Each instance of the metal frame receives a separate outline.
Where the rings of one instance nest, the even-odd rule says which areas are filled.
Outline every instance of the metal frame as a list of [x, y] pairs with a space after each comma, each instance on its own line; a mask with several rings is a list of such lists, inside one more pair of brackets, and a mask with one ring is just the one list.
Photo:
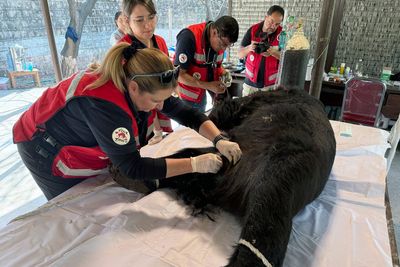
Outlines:
[[388, 173], [391, 166], [392, 161], [395, 155], [400, 138], [400, 114], [395, 124], [393, 125], [391, 131], [390, 129], [390, 134], [388, 138], [388, 142], [390, 143], [391, 147], [387, 156], [387, 169]]
[[[358, 77], [354, 77], [346, 82], [345, 87], [342, 104], [340, 117], [339, 121], [343, 121], [343, 118], [344, 108], [346, 104], [346, 99], [348, 92], [348, 87], [349, 83], [353, 81], [368, 82], [380, 83], [383, 87], [382, 94], [379, 104], [378, 110], [377, 110], [374, 123], [374, 127], [379, 127], [379, 124], [381, 115], [381, 111], [386, 92], [386, 84], [381, 81], [378, 79], [374, 78]], [[364, 124], [362, 123], [357, 121], [353, 121], [357, 123]]]

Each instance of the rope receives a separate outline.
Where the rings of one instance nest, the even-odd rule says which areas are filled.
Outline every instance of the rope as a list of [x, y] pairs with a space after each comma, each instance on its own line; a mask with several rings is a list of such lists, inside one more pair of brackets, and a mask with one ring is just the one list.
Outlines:
[[238, 243], [243, 245], [245, 246], [252, 252], [263, 262], [264, 266], [268, 267], [272, 267], [272, 265], [264, 256], [261, 252], [250, 243], [247, 241], [243, 239], [240, 239]]

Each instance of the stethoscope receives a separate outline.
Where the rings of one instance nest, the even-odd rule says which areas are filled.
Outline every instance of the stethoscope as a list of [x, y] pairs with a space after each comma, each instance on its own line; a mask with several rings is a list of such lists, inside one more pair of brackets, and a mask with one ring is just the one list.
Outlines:
[[[209, 60], [209, 55], [211, 48], [208, 49], [207, 57], [205, 57], [206, 59], [206, 63], [205, 61], [204, 65], [211, 65], [212, 68], [217, 68], [217, 61], [216, 63], [217, 58], [217, 54], [214, 54], [214, 56], [212, 62], [207, 61]], [[203, 49], [204, 57], [205, 55], [205, 50]]]
[[[211, 65], [212, 68], [217, 68], [217, 53], [215, 53], [213, 58], [212, 62], [209, 62], [209, 58], [211, 47], [209, 47], [208, 50], [207, 56], [206, 58], [206, 53], [204, 48], [203, 49], [203, 54], [206, 60], [205, 61], [204, 65]], [[211, 25], [211, 22], [210, 24], [206, 26], [206, 33], [204, 34], [208, 34], [209, 29], [209, 25]], [[203, 37], [204, 46], [203, 47], [207, 46], [205, 44], [205, 37]]]

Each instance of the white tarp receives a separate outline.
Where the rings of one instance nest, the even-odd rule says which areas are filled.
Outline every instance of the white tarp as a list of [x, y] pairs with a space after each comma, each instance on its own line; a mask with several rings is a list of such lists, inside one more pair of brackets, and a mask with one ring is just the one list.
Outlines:
[[[224, 266], [231, 254], [240, 234], [240, 225], [233, 216], [221, 211], [214, 216], [215, 223], [206, 217], [191, 217], [191, 210], [178, 199], [173, 191], [161, 190], [144, 197], [140, 194], [123, 189], [105, 176], [87, 180], [33, 212], [11, 223], [0, 231], [0, 266], [141, 266]], [[386, 162], [383, 156], [388, 146], [386, 140], [388, 133], [374, 128], [351, 125], [352, 137], [344, 137], [339, 134], [347, 124], [332, 121], [337, 141], [337, 154], [330, 178], [322, 194], [295, 217], [284, 266], [339, 266], [343, 267], [372, 266], [392, 266], [384, 202]], [[141, 153], [147, 155], [162, 156], [175, 152], [182, 147], [207, 146], [210, 142], [198, 136], [194, 131], [184, 128], [167, 137], [160, 144], [143, 148]]]

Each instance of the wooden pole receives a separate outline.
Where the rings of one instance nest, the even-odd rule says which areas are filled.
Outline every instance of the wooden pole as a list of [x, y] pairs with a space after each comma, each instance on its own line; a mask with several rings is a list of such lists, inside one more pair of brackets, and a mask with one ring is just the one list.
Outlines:
[[43, 15], [46, 28], [49, 45], [51, 53], [52, 60], [53, 66], [55, 73], [57, 83], [58, 82], [62, 80], [61, 70], [58, 58], [57, 49], [55, 44], [55, 40], [50, 16], [48, 4], [47, 0], [41, 0], [40, 2]]
[[[228, 0], [228, 16], [232, 16], [232, 7], [233, 5], [232, 0]], [[227, 54], [227, 61], [230, 62], [231, 58], [232, 47], [231, 49], [230, 46]]]
[[335, 4], [335, 0], [324, 0], [321, 13], [316, 48], [314, 56], [314, 64], [311, 78], [310, 89], [309, 94], [319, 99], [320, 95], [323, 77], [324, 69], [325, 64], [327, 55], [330, 38], [333, 17]]
[[332, 23], [332, 29], [327, 56], [326, 62], [325, 65], [325, 72], [329, 72], [334, 60], [337, 43], [340, 31], [340, 27], [343, 17], [344, 10], [345, 6], [345, 0], [336, 0], [336, 4]]

